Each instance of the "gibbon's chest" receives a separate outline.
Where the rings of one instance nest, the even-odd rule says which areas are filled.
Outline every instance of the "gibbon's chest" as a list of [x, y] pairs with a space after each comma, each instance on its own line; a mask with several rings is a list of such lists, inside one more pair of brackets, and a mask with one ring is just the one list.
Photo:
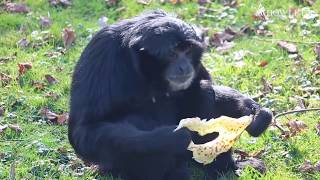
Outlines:
[[165, 125], [175, 125], [179, 122], [178, 117], [178, 112], [179, 110], [176, 104], [176, 100], [175, 98], [165, 97], [158, 98], [152, 97], [152, 98], [137, 109], [138, 113], [143, 116], [145, 122], [143, 123], [146, 129], [153, 129], [153, 128]]

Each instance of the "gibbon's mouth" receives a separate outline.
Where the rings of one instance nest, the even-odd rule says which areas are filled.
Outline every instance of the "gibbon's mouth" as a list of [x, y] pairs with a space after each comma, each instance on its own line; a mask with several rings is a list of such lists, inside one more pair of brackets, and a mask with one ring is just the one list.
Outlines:
[[191, 73], [187, 75], [171, 76], [167, 78], [169, 79], [167, 79], [169, 83], [170, 87], [172, 91], [177, 91], [187, 89], [191, 84], [194, 77], [194, 73]]
[[187, 81], [188, 81], [188, 80], [193, 78], [194, 73], [190, 73], [186, 75], [181, 75], [169, 76], [168, 79], [169, 81], [179, 84], [179, 83], [183, 83]]

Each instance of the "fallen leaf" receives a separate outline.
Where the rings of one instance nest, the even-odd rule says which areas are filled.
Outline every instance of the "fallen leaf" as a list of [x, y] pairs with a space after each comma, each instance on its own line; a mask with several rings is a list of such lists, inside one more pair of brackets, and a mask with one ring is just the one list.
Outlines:
[[247, 158], [250, 157], [249, 153], [246, 152], [240, 149], [236, 149], [235, 148], [234, 153], [239, 155], [241, 157], [238, 159], [243, 160]]
[[41, 109], [39, 113], [43, 116], [47, 118], [49, 120], [54, 123], [56, 123], [60, 125], [66, 124], [67, 123], [69, 118], [69, 114], [68, 113], [64, 113], [60, 115], [56, 114], [57, 113], [51, 112], [48, 108], [45, 108]]
[[259, 7], [259, 8], [252, 16], [253, 19], [257, 21], [267, 21], [268, 19], [266, 11], [264, 7]]
[[263, 93], [267, 94], [272, 92], [273, 88], [272, 84], [271, 83], [267, 81], [265, 77], [263, 77], [262, 76], [261, 81], [263, 85]]
[[320, 122], [318, 122], [315, 127], [316, 129], [317, 135], [320, 136]]
[[21, 39], [17, 42], [17, 45], [21, 48], [25, 48], [29, 46], [30, 42], [25, 38]]
[[264, 29], [256, 29], [255, 31], [257, 35], [264, 36], [268, 36], [269, 37], [273, 36], [273, 33], [271, 31]]
[[298, 168], [299, 171], [305, 173], [309, 173], [314, 171], [314, 167], [310, 161], [309, 160], [305, 160], [303, 164], [299, 166], [301, 167]]
[[293, 54], [298, 53], [298, 49], [297, 48], [295, 44], [294, 46], [294, 44], [283, 41], [279, 41], [278, 44], [278, 46], [284, 49], [285, 50], [289, 53]]
[[49, 4], [53, 6], [60, 6], [67, 7], [72, 5], [71, 0], [48, 0]]
[[69, 114], [67, 113], [63, 113], [62, 115], [58, 115], [57, 118], [56, 122], [61, 125], [66, 124], [67, 123], [69, 118]]
[[320, 172], [320, 161], [318, 161], [314, 166], [316, 172]]
[[313, 6], [315, 4], [316, 0], [303, 0], [304, 2], [305, 3], [310, 6]]
[[307, 127], [307, 126], [303, 121], [297, 120], [293, 120], [291, 121], [290, 121], [286, 124], [290, 131], [291, 135], [291, 136], [295, 135], [300, 132], [306, 129]]
[[45, 97], [49, 97], [53, 99], [53, 100], [57, 100], [61, 97], [57, 94], [52, 92], [49, 92], [45, 94]]
[[19, 70], [19, 74], [21, 75], [26, 73], [28, 71], [26, 70], [30, 70], [32, 68], [32, 64], [30, 63], [18, 63]]
[[230, 28], [226, 28], [223, 32], [219, 32], [214, 34], [209, 40], [210, 45], [211, 45], [217, 49], [217, 51], [225, 51], [233, 47], [234, 45], [233, 41], [232, 43], [231, 41], [239, 34]]
[[6, 129], [10, 129], [16, 132], [17, 133], [21, 133], [22, 131], [22, 130], [19, 125], [5, 124], [7, 125], [0, 125], [0, 133], [4, 132]]
[[28, 13], [30, 11], [29, 7], [28, 7], [24, 4], [8, 2], [3, 5], [6, 7], [4, 7], [6, 11], [13, 13]]
[[0, 63], [7, 63], [8, 61], [16, 59], [16, 56], [10, 56], [8, 57], [0, 57]]
[[225, 6], [233, 7], [234, 8], [238, 6], [238, 4], [237, 0], [222, 0], [222, 4]]
[[60, 147], [56, 150], [59, 152], [63, 154], [66, 154], [68, 151], [66, 147], [64, 145], [63, 147]]
[[50, 18], [48, 17], [40, 17], [40, 24], [42, 28], [47, 28], [51, 26], [52, 24], [52, 22]]
[[268, 61], [264, 60], [260, 61], [260, 62], [258, 66], [260, 67], [264, 67], [268, 65]]
[[0, 125], [0, 133], [3, 133], [8, 127], [8, 125]]
[[250, 157], [250, 158], [244, 160], [236, 161], [236, 164], [239, 169], [242, 170], [248, 166], [250, 166], [258, 171], [262, 174], [264, 174], [265, 173], [267, 169], [264, 162], [261, 160], [257, 158]]
[[180, 4], [185, 2], [187, 0], [166, 0], [175, 5], [176, 4]]
[[207, 4], [211, 3], [211, 0], [198, 0], [198, 4], [202, 6]]
[[219, 47], [216, 47], [216, 50], [222, 52], [226, 51], [234, 47], [235, 45], [236, 44], [232, 42], [228, 42], [227, 41], [223, 42]]
[[67, 49], [69, 49], [71, 45], [75, 40], [76, 36], [75, 32], [72, 28], [68, 27], [69, 28], [64, 28], [62, 36], [64, 44], [64, 47]]
[[22, 131], [22, 130], [19, 125], [15, 124], [16, 125], [9, 124], [8, 127], [9, 129], [13, 130], [18, 133], [21, 133]]
[[0, 73], [0, 81], [2, 85], [2, 86], [6, 86], [7, 85], [11, 82], [12, 79], [13, 78], [8, 75], [4, 73]]
[[46, 85], [43, 81], [39, 81], [33, 80], [32, 79], [31, 84], [36, 90], [44, 90], [46, 86]]
[[45, 77], [48, 83], [51, 85], [58, 83], [59, 81], [51, 75], [50, 74], [46, 74]]
[[58, 115], [52, 112], [47, 108], [44, 108], [40, 110], [40, 114], [45, 117], [51, 121], [55, 121], [55, 120], [58, 116]]
[[136, 0], [137, 3], [145, 5], [149, 5], [152, 0]]

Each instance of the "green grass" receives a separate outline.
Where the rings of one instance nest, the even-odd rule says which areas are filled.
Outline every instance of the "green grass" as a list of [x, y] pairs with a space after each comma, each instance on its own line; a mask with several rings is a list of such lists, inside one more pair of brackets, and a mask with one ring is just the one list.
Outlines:
[[[291, 7], [301, 8], [306, 7], [294, 0], [280, 1], [265, 0], [261, 1], [243, 0], [240, 7], [236, 9], [225, 8], [217, 2], [206, 6], [215, 10], [210, 17], [198, 17], [198, 6], [197, 2], [186, 2], [180, 5], [161, 4], [156, 1], [146, 6], [137, 4], [135, 0], [121, 1], [118, 5], [111, 7], [106, 6], [103, 0], [75, 0], [72, 6], [68, 8], [55, 8], [50, 6], [47, 0], [26, 0], [25, 3], [31, 8], [32, 12], [28, 14], [10, 14], [0, 9], [0, 57], [11, 57], [16, 54], [15, 58], [6, 62], [0, 62], [0, 72], [10, 75], [13, 79], [7, 86], [0, 86], [0, 103], [6, 110], [5, 116], [0, 117], [0, 124], [19, 124], [24, 132], [16, 133], [8, 130], [0, 135], [0, 179], [8, 179], [11, 165], [14, 164], [16, 172], [16, 179], [105, 179], [110, 180], [116, 178], [99, 176], [95, 171], [83, 165], [76, 156], [68, 142], [66, 126], [51, 124], [38, 113], [41, 108], [46, 107], [57, 113], [68, 112], [68, 106], [71, 75], [76, 61], [89, 39], [88, 37], [99, 29], [98, 20], [101, 16], [109, 17], [109, 23], [136, 15], [146, 9], [161, 8], [177, 14], [186, 21], [209, 28], [209, 34], [224, 30], [226, 26], [240, 27], [247, 24], [253, 27], [257, 26], [257, 22], [253, 20], [252, 15], [259, 7], [264, 6], [268, 11], [275, 10], [282, 10], [286, 12]], [[253, 96], [260, 93], [262, 88], [261, 78], [265, 77], [278, 91], [273, 92], [260, 99], [258, 102], [276, 112], [286, 111], [295, 108], [298, 104], [294, 96], [304, 97], [308, 108], [315, 107], [320, 107], [319, 92], [308, 95], [300, 89], [306, 85], [320, 88], [320, 77], [312, 72], [313, 67], [320, 64], [316, 59], [312, 44], [302, 43], [297, 44], [299, 51], [303, 58], [302, 65], [296, 65], [293, 59], [289, 58], [286, 52], [278, 48], [276, 44], [278, 39], [305, 42], [320, 41], [320, 28], [313, 27], [314, 22], [306, 20], [306, 29], [310, 31], [310, 35], [300, 36], [304, 29], [299, 26], [303, 19], [298, 16], [298, 27], [288, 31], [289, 19], [283, 19], [278, 16], [270, 16], [272, 22], [267, 26], [274, 33], [273, 37], [242, 36], [235, 40], [236, 46], [227, 52], [221, 53], [211, 49], [204, 55], [204, 61], [217, 84], [223, 84], [238, 89], [244, 93]], [[310, 127], [299, 135], [283, 141], [278, 130], [271, 128], [262, 136], [256, 139], [244, 134], [236, 146], [248, 152], [254, 152], [265, 149], [266, 153], [261, 156], [267, 167], [267, 174], [261, 174], [251, 168], [246, 168], [239, 179], [320, 179], [320, 173], [303, 173], [298, 171], [298, 167], [307, 159], [314, 163], [320, 160], [320, 138], [316, 133], [315, 126], [319, 120], [319, 112], [311, 112], [306, 114], [292, 115], [279, 119], [282, 123], [296, 119], [304, 121]], [[63, 45], [61, 37], [62, 28], [70, 25], [76, 32], [77, 36], [76, 43], [63, 55], [53, 58], [48, 58], [45, 54], [56, 50]], [[44, 46], [33, 48], [19, 48], [16, 43], [22, 38], [26, 38], [30, 41], [35, 41], [30, 33], [46, 31], [52, 36]], [[42, 90], [37, 90], [31, 85], [33, 81], [44, 81], [44, 74], [51, 74], [59, 80], [58, 84], [48, 85]], [[242, 50], [250, 52], [243, 59], [245, 64], [242, 68], [235, 66], [234, 53]], [[31, 62], [34, 66], [26, 74], [18, 78], [18, 69], [17, 64], [21, 62]], [[50, 14], [54, 25], [47, 29], [41, 29], [38, 18]], [[310, 8], [320, 14], [320, 1]], [[57, 100], [45, 95], [53, 92], [61, 97]], [[262, 60], [269, 61], [268, 65], [262, 68], [257, 65]], [[201, 172], [194, 171], [194, 179], [201, 179]], [[222, 13], [227, 13], [228, 17], [220, 18]], [[126, 7], [121, 11], [117, 11], [121, 7]]]

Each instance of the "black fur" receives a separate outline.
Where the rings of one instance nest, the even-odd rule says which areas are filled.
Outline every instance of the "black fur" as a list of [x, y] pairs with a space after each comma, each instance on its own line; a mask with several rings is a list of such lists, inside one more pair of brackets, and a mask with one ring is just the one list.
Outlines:
[[[212, 85], [209, 74], [200, 62], [203, 49], [201, 39], [192, 26], [162, 11], [158, 10], [146, 13], [134, 18], [118, 22], [99, 31], [84, 50], [74, 72], [72, 84], [69, 130], [69, 139], [77, 154], [85, 160], [99, 165], [113, 174], [120, 175], [125, 179], [138, 180], [185, 180], [190, 178], [187, 163], [192, 161], [191, 154], [186, 150], [191, 138], [196, 142], [205, 142], [212, 139], [217, 135], [200, 137], [186, 129], [182, 129], [172, 132], [181, 119], [189, 117], [199, 117], [207, 119], [224, 115], [235, 117], [251, 114], [256, 114], [254, 122], [246, 129], [251, 135], [258, 136], [267, 128], [271, 120], [271, 113], [240, 93], [230, 88]], [[171, 91], [163, 77], [163, 70], [169, 65], [163, 61], [174, 47], [181, 42], [188, 42], [192, 44], [192, 64], [196, 73], [191, 85], [187, 89], [176, 91]], [[211, 165], [201, 166], [211, 178], [215, 179], [218, 174], [235, 168], [230, 151], [221, 155]]]

